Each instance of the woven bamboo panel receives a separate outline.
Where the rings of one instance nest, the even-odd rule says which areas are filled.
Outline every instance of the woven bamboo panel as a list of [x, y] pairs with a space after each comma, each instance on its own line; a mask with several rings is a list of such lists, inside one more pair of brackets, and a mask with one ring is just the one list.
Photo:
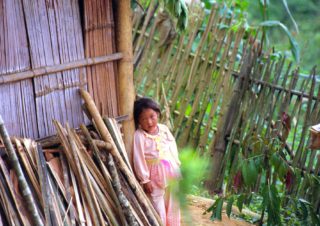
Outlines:
[[[92, 57], [110, 54], [116, 52], [114, 40], [114, 24], [112, 6], [111, 1], [105, 0], [94, 0], [90, 1], [84, 1], [84, 11], [85, 43], [85, 57]], [[116, 62], [110, 62], [104, 64], [87, 67], [88, 89], [98, 107], [99, 111], [104, 115], [113, 116], [117, 116], [117, 104], [116, 81]]]
[[[24, 0], [24, 10], [26, 17], [27, 32], [30, 44], [30, 55], [33, 68], [37, 68], [42, 66], [62, 63], [83, 58], [83, 46], [81, 28], [79, 16], [79, 7], [76, 1], [64, 0], [55, 0], [51, 1], [37, 0]], [[81, 104], [77, 88], [85, 83], [83, 76], [85, 70], [74, 69], [65, 72], [42, 76], [34, 79], [37, 113], [37, 118], [40, 137], [48, 136], [54, 134], [52, 119], [56, 119], [62, 122], [67, 122], [74, 127], [77, 127], [84, 119], [82, 114], [78, 114], [81, 112]]]
[[[90, 1], [64, 0], [0, 0], [0, 95], [1, 101], [0, 112], [11, 135], [35, 138], [41, 138], [56, 134], [52, 121], [54, 119], [62, 123], [68, 123], [72, 127], [76, 128], [82, 123], [87, 122], [81, 107], [81, 100], [78, 90], [80, 88], [87, 88], [87, 71], [89, 75], [90, 89], [101, 112], [110, 116], [116, 116], [118, 112], [116, 86], [116, 63], [112, 62], [103, 63], [93, 66], [81, 66], [48, 72], [45, 68], [60, 68], [59, 66], [82, 61], [91, 56], [96, 60], [96, 56], [106, 57], [117, 59], [112, 54], [116, 53], [114, 41], [114, 25], [111, 1], [106, 0]], [[36, 74], [41, 71], [46, 72], [38, 76], [19, 78], [28, 72]]]
[[[27, 38], [23, 18], [22, 3], [18, 0], [1, 0], [0, 5], [0, 75], [26, 70], [30, 68]], [[9, 131], [12, 134], [30, 137], [38, 137], [38, 131], [36, 123], [35, 103], [34, 100], [32, 79], [28, 79], [23, 81], [9, 84], [4, 84], [0, 86], [0, 98], [1, 102], [0, 107], [0, 113], [5, 121]]]

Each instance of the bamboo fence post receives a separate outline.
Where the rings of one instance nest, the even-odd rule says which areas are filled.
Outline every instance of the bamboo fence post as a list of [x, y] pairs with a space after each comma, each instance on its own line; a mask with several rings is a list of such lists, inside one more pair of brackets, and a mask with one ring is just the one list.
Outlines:
[[[225, 72], [224, 67], [220, 66], [217, 76], [219, 76], [216, 86], [217, 90], [215, 90], [213, 103], [211, 109], [210, 108], [209, 118], [207, 122], [207, 126], [205, 129], [204, 135], [201, 137], [199, 146], [202, 148], [206, 146], [207, 140], [211, 127], [212, 122], [221, 97], [226, 102], [227, 95], [230, 90], [228, 92], [225, 88], [224, 90], [225, 84], [229, 82], [227, 77], [224, 76]], [[230, 34], [227, 38], [227, 42], [224, 44], [226, 45], [222, 56], [220, 62], [221, 65], [224, 65], [224, 63], [227, 59], [228, 54], [230, 45], [231, 45], [232, 37]], [[224, 43], [224, 39], [220, 40], [219, 48], [221, 48]], [[216, 62], [218, 53], [214, 56], [214, 62], [215, 60]], [[223, 114], [223, 112], [220, 111], [220, 114]], [[226, 33], [223, 34], [226, 35]]]
[[[210, 86], [210, 82], [212, 77], [212, 73], [211, 68], [209, 64], [210, 59], [211, 51], [214, 47], [216, 44], [216, 39], [215, 39], [209, 43], [207, 48], [207, 52], [205, 56], [205, 60], [202, 64], [200, 71], [200, 76], [201, 76], [198, 87], [197, 92], [195, 95], [193, 104], [192, 105], [192, 109], [188, 119], [186, 123], [185, 129], [184, 129], [182, 134], [179, 137], [179, 141], [180, 145], [178, 144], [180, 146], [185, 146], [189, 139], [191, 134], [190, 133], [192, 124], [194, 120], [194, 117], [197, 111], [199, 111], [198, 105], [200, 104], [201, 98], [203, 95], [203, 90], [204, 90]], [[215, 23], [213, 26], [212, 34], [216, 34], [217, 27]], [[198, 121], [197, 125], [198, 127], [201, 123], [202, 122]]]
[[[143, 25], [141, 30], [142, 30], [139, 37], [138, 38], [137, 43], [135, 47], [135, 55], [140, 47], [140, 46], [144, 37], [144, 35], [147, 29], [147, 27], [153, 15], [155, 10], [158, 6], [157, 1], [155, 0], [151, 0], [147, 13], [145, 17]], [[127, 6], [130, 7], [130, 1], [126, 1]], [[124, 13], [121, 11], [117, 11], [122, 13]], [[123, 1], [124, 3], [124, 0], [120, 0]], [[119, 8], [120, 10], [120, 5]], [[129, 13], [128, 16], [130, 15]], [[128, 12], [127, 10], [126, 12]]]
[[117, 31], [117, 46], [119, 51], [123, 53], [123, 58], [119, 61], [118, 68], [118, 73], [119, 81], [118, 79], [119, 99], [119, 111], [120, 115], [129, 115], [129, 119], [123, 122], [124, 143], [127, 151], [130, 163], [132, 163], [132, 154], [133, 136], [135, 129], [133, 118], [133, 106], [135, 98], [135, 90], [133, 80], [133, 67], [132, 32], [131, 15], [130, 0], [119, 0], [116, 5], [116, 22], [118, 30]]
[[[209, 61], [209, 56], [211, 52], [210, 50], [206, 50], [205, 58], [205, 62], [201, 62], [202, 55], [204, 54], [205, 49], [204, 47], [207, 41], [209, 33], [211, 30], [215, 20], [216, 14], [217, 11], [212, 9], [210, 13], [209, 20], [209, 21], [204, 32], [202, 36], [198, 47], [192, 62], [192, 64], [189, 72], [184, 83], [186, 83], [185, 88], [186, 95], [181, 100], [180, 113], [182, 114], [175, 120], [175, 124], [174, 126], [176, 129], [175, 133], [175, 137], [177, 137], [179, 130], [177, 129], [179, 124], [181, 126], [184, 119], [185, 112], [188, 106], [190, 97], [194, 94], [194, 90], [200, 81], [202, 77], [205, 77], [206, 73], [205, 74], [205, 69]], [[177, 142], [180, 144], [183, 142]], [[192, 79], [192, 85], [191, 83], [190, 85], [191, 81]], [[198, 71], [200, 71], [199, 75]]]
[[185, 71], [189, 71], [188, 70], [189, 67], [188, 62], [192, 48], [192, 45], [196, 37], [198, 29], [202, 26], [203, 18], [200, 19], [195, 22], [195, 26], [193, 30], [189, 35], [189, 39], [184, 51], [184, 55], [182, 56], [178, 66], [174, 81], [172, 79], [173, 83], [172, 90], [174, 91], [171, 97], [171, 114], [174, 110], [174, 105], [176, 102], [181, 89], [184, 83], [184, 79], [183, 81]]
[[4, 125], [4, 122], [1, 115], [0, 116], [0, 133], [7, 151], [10, 160], [13, 166], [18, 177], [18, 182], [24, 198], [27, 203], [27, 206], [32, 216], [33, 223], [38, 226], [42, 226], [43, 225], [43, 221], [42, 220], [34, 199], [31, 192], [30, 188], [27, 182], [15, 151], [13, 146], [10, 140], [9, 135]]
[[217, 187], [218, 183], [223, 176], [224, 175], [220, 175], [223, 164], [223, 159], [226, 151], [227, 143], [226, 137], [230, 135], [232, 128], [234, 122], [235, 124], [236, 117], [240, 109], [241, 101], [248, 86], [249, 79], [251, 72], [253, 64], [253, 56], [251, 51], [244, 57], [246, 58], [240, 73], [241, 75], [232, 97], [230, 101], [230, 106], [233, 106], [227, 109], [226, 115], [220, 119], [221, 121], [221, 125], [220, 130], [218, 130], [213, 143], [210, 156], [211, 156], [212, 162], [211, 174], [207, 184], [208, 188], [211, 192], [216, 192], [214, 191], [221, 188]]
[[[305, 141], [307, 130], [308, 132], [307, 128], [309, 123], [310, 117], [311, 107], [312, 103], [312, 99], [311, 97], [308, 101], [307, 107], [305, 115], [303, 127], [302, 129], [300, 142], [298, 147], [297, 152], [293, 161], [295, 165], [299, 166], [303, 165], [301, 161], [303, 157], [303, 153], [302, 152]], [[310, 96], [312, 96], [314, 90], [315, 82], [315, 74], [311, 73], [310, 76], [311, 81], [312, 79], [312, 83], [310, 91]]]

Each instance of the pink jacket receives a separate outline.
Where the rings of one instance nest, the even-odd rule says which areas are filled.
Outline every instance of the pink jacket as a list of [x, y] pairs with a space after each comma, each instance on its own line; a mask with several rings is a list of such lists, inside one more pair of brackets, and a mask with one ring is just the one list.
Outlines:
[[169, 130], [168, 127], [162, 124], [158, 124], [159, 131], [158, 134], [154, 135], [149, 134], [141, 129], [136, 130], [134, 135], [133, 158], [133, 162], [134, 170], [139, 181], [142, 184], [152, 181], [156, 187], [161, 188], [165, 188], [168, 183], [168, 179], [172, 178], [176, 178], [180, 176], [179, 168], [180, 164], [177, 147], [175, 139]]

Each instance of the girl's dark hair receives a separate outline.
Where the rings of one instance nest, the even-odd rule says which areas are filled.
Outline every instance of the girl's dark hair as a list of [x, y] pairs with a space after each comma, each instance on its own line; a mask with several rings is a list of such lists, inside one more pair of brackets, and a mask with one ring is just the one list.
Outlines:
[[159, 116], [161, 115], [161, 111], [159, 105], [155, 101], [151, 99], [146, 97], [141, 97], [143, 98], [140, 98], [134, 102], [134, 120], [136, 129], [137, 129], [139, 124], [139, 120], [140, 114], [141, 114], [143, 110], [147, 109], [151, 109], [155, 111], [159, 114]]

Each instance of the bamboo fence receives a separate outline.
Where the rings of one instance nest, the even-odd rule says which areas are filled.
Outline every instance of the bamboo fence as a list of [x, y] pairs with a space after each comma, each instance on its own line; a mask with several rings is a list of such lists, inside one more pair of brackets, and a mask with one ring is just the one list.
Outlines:
[[105, 115], [114, 116], [118, 115], [116, 60], [122, 59], [121, 53], [116, 54], [112, 1], [108, 0], [90, 1], [58, 0], [2, 0], [0, 4], [1, 11], [0, 18], [0, 96], [1, 100], [0, 113], [7, 124], [8, 131], [13, 135], [32, 138], [41, 138], [56, 134], [52, 118], [64, 123], [68, 122], [71, 127], [77, 127], [82, 123], [87, 122], [82, 110], [81, 99], [77, 90], [81, 88], [87, 88], [94, 98], [101, 113]]
[[[237, 26], [232, 18], [217, 7], [213, 8], [209, 16], [205, 17], [199, 9], [195, 8], [191, 10], [188, 30], [174, 36], [163, 35], [174, 28], [159, 22], [159, 17], [163, 14], [159, 8], [152, 19], [147, 17], [141, 22], [155, 7], [149, 7], [149, 11], [142, 16], [137, 13], [134, 18], [135, 38], [134, 46], [136, 62], [135, 67], [135, 84], [138, 94], [150, 96], [156, 99], [165, 110], [163, 121], [171, 126], [180, 147], [188, 145], [194, 147], [201, 154], [208, 154], [212, 160], [213, 166], [209, 183], [213, 190], [221, 188], [224, 178], [227, 163], [234, 155], [235, 149], [237, 154], [242, 150], [249, 150], [251, 145], [247, 138], [256, 133], [263, 140], [278, 138], [280, 142], [286, 136], [282, 152], [288, 155], [286, 163], [292, 167], [300, 169], [304, 177], [297, 178], [290, 194], [305, 198], [314, 202], [315, 207], [319, 207], [320, 194], [319, 189], [312, 189], [313, 176], [319, 178], [320, 166], [319, 152], [309, 149], [309, 127], [320, 122], [320, 88], [319, 83], [316, 79], [316, 71], [312, 70], [308, 77], [299, 76], [299, 69], [293, 69], [292, 64], [288, 64], [285, 58], [275, 59], [268, 53], [260, 55], [260, 51], [255, 49], [255, 38], [244, 38], [244, 29]], [[287, 135], [284, 129], [283, 115], [288, 115], [291, 126]], [[232, 163], [229, 181], [233, 178], [232, 168], [238, 165], [236, 157]]]
[[135, 178], [129, 163], [119, 127], [115, 119], [111, 118], [102, 118], [88, 92], [81, 90], [81, 94], [87, 107], [88, 116], [96, 128], [89, 130], [83, 123], [78, 133], [67, 124], [64, 128], [59, 122], [54, 121], [57, 133], [58, 141], [54, 144], [43, 146], [47, 142], [37, 143], [33, 140], [25, 138], [10, 138], [5, 127], [5, 123], [0, 116], [0, 201], [0, 225], [124, 225], [161, 225], [160, 220], [151, 203]]

